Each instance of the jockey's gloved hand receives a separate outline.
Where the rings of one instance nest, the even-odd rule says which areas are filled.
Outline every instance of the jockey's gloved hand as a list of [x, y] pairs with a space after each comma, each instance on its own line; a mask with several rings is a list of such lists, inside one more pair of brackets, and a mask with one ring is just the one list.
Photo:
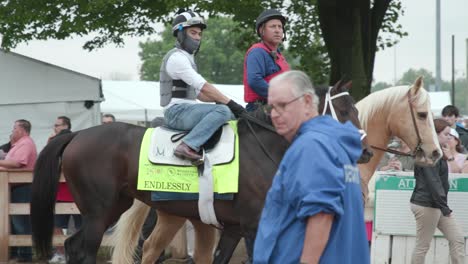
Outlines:
[[234, 101], [232, 100], [230, 100], [227, 104], [227, 105], [234, 115], [234, 116], [238, 118], [244, 113], [246, 113], [246, 112], [245, 108]]

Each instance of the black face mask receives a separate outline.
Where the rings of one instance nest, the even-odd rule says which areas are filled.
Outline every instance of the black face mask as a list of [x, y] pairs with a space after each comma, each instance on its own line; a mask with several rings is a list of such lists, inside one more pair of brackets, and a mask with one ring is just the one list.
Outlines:
[[180, 48], [181, 48], [186, 51], [190, 54], [196, 54], [198, 51], [200, 47], [201, 43], [201, 41], [192, 39], [191, 37], [187, 36], [186, 32], [183, 30], [184, 31], [179, 31], [177, 34], [177, 41], [178, 47], [180, 44]]

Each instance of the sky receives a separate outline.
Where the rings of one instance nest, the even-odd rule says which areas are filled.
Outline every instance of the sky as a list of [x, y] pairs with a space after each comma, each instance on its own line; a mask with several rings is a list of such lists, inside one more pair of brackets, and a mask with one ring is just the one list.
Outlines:
[[[156, 35], [137, 38], [126, 37], [124, 47], [117, 47], [113, 44], [109, 44], [105, 47], [91, 52], [82, 49], [83, 43], [93, 37], [82, 37], [64, 40], [32, 41], [26, 44], [21, 44], [12, 51], [105, 80], [116, 79], [139, 80], [139, 69], [142, 63], [138, 55], [139, 49], [138, 42], [145, 41], [148, 37], [154, 39]], [[411, 68], [417, 69], [426, 68], [435, 75], [435, 65], [436, 61], [435, 52], [435, 10], [436, 0], [402, 0], [405, 8], [405, 14], [400, 20], [403, 28], [409, 35], [405, 37], [394, 47], [377, 52], [373, 79], [377, 82], [382, 81], [392, 84], [395, 79], [399, 79], [405, 71]], [[468, 19], [466, 13], [468, 6], [468, 0], [441, 0], [441, 43], [442, 65], [442, 79], [451, 81], [451, 36], [455, 34], [455, 70], [458, 77], [466, 76], [467, 59]]]

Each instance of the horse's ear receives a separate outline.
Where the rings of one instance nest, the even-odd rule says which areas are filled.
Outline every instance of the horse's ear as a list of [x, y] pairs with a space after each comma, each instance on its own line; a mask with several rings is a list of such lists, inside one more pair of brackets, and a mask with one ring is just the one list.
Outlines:
[[349, 81], [342, 86], [347, 90], [350, 90], [352, 86], [352, 80]]
[[417, 78], [413, 85], [412, 89], [413, 94], [416, 94], [419, 90], [420, 89], [423, 87], [423, 77], [421, 76]]
[[339, 89], [341, 86], [342, 80], [338, 80], [340, 81], [337, 81], [333, 87], [333, 89]]

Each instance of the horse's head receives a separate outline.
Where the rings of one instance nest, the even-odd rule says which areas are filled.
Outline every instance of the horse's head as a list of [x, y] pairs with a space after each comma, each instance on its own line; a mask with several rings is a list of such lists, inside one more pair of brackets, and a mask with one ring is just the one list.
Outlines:
[[357, 107], [356, 109], [354, 99], [350, 96], [349, 91], [351, 87], [351, 81], [344, 83], [340, 80], [331, 88], [320, 86], [316, 87], [317, 94], [320, 98], [319, 103], [319, 112], [322, 114], [328, 114], [333, 116], [334, 118], [343, 123], [350, 120], [360, 131], [363, 136], [361, 139], [363, 152], [357, 163], [367, 163], [373, 155], [371, 148], [367, 141], [365, 134], [361, 127]]
[[405, 97], [397, 101], [392, 108], [392, 113], [388, 125], [390, 127], [392, 134], [404, 140], [412, 150], [416, 164], [429, 166], [433, 165], [442, 157], [442, 153], [434, 126], [433, 121], [433, 116], [431, 111], [429, 95], [423, 87], [422, 77], [419, 77], [406, 93]]

